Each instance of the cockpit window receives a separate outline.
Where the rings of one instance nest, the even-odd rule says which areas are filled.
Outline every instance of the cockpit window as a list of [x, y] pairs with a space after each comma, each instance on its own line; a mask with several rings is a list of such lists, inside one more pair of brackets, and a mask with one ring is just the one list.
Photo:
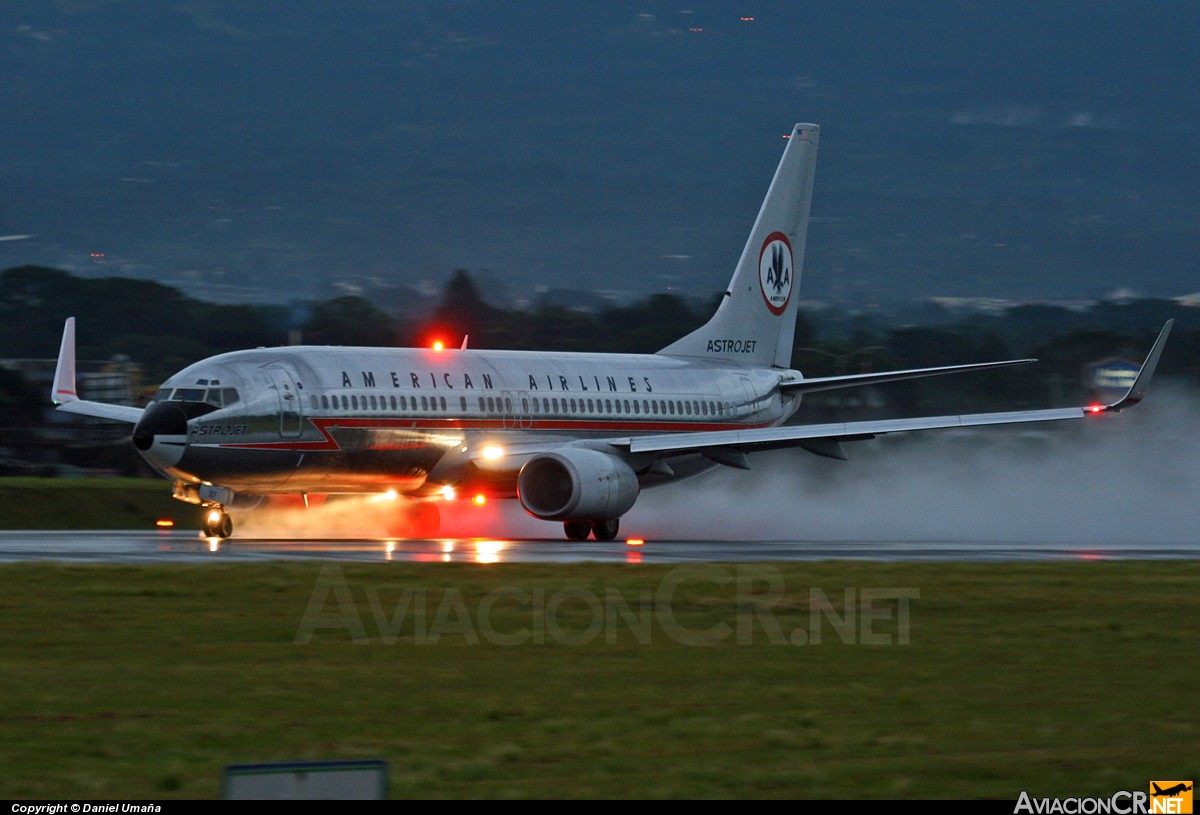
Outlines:
[[183, 388], [173, 389], [166, 388], [160, 390], [155, 394], [154, 401], [176, 401], [201, 402], [212, 405], [218, 408], [236, 403], [240, 398], [236, 388]]

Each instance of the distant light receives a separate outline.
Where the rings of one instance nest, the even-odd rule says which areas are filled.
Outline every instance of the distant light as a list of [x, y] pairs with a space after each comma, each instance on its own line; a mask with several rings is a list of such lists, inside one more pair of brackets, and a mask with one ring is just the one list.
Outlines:
[[455, 500], [457, 494], [455, 489], [449, 485], [445, 485], [442, 490], [442, 495], [445, 500], [450, 501]]
[[690, 27], [689, 32], [697, 33], [702, 31], [705, 30], [701, 27]]
[[786, 140], [790, 140], [791, 136], [790, 134], [785, 134], [781, 137]]
[[645, 544], [645, 540], [641, 538], [628, 538], [625, 543], [629, 546], [641, 546]]
[[175, 523], [172, 519], [159, 519], [155, 522], [157, 527], [164, 528], [169, 528], [174, 527]]
[[485, 504], [487, 500], [485, 495], [481, 493], [475, 495], [472, 500], [475, 505], [481, 506]]
[[741, 16], [740, 21], [746, 22], [755, 21], [756, 17], [742, 17]]
[[435, 340], [432, 345], [432, 349], [436, 352], [440, 352], [445, 349], [445, 345], [443, 341], [439, 340]]
[[505, 454], [503, 448], [497, 445], [488, 445], [483, 448], [481, 452], [482, 457], [487, 460], [497, 460]]

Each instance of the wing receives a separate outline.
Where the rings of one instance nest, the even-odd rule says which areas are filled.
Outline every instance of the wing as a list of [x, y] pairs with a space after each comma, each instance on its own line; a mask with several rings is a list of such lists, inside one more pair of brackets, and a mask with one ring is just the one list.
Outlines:
[[[740, 466], [739, 453], [785, 447], [805, 447], [819, 454], [842, 458], [838, 441], [865, 439], [888, 433], [947, 428], [1080, 419], [1091, 414], [1121, 410], [1144, 399], [1173, 323], [1170, 319], [1164, 326], [1132, 385], [1122, 398], [1108, 405], [1087, 407], [957, 415], [778, 427], [753, 429], [638, 436], [608, 440], [612, 446], [634, 453], [670, 453], [701, 452], [727, 458], [735, 466]], [[952, 372], [925, 368], [925, 372]]]
[[139, 408], [83, 400], [78, 397], [76, 385], [75, 342], [75, 317], [70, 317], [66, 321], [52, 389], [51, 400], [60, 411], [99, 418], [136, 424], [141, 418], [143, 410]]

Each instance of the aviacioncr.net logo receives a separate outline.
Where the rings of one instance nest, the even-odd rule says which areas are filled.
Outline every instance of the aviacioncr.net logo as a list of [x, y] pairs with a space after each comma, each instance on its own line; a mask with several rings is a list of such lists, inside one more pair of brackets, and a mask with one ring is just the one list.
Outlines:
[[760, 287], [768, 309], [775, 315], [782, 315], [788, 304], [792, 287], [794, 272], [791, 246], [786, 236], [781, 232], [772, 232], [764, 241], [760, 254], [759, 272], [760, 276]]

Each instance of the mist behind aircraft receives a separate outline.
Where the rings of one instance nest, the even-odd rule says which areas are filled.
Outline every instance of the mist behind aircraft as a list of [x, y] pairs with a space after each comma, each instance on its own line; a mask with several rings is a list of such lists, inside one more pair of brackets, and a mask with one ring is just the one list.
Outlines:
[[[844, 462], [818, 458], [800, 450], [754, 455], [750, 472], [719, 469], [691, 480], [647, 491], [624, 521], [622, 536], [648, 540], [774, 540], [828, 542], [982, 542], [1200, 545], [1200, 408], [1193, 393], [1163, 386], [1135, 410], [1053, 428], [1031, 426], [885, 437], [846, 445], [851, 460]], [[354, 498], [309, 511], [264, 509], [239, 516], [239, 525], [246, 537], [386, 537], [387, 516], [396, 505]], [[538, 538], [546, 536], [546, 525], [526, 515], [514, 501], [476, 507], [465, 497], [443, 511], [443, 536], [450, 538]]]

